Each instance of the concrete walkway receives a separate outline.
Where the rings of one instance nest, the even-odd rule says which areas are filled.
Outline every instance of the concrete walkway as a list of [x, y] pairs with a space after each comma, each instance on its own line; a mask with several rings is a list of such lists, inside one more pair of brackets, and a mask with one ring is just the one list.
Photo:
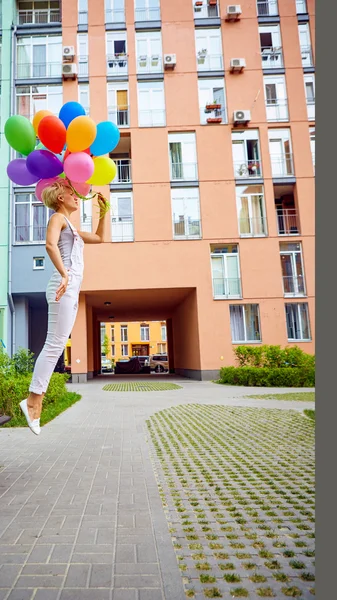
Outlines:
[[313, 407], [314, 403], [244, 399], [246, 394], [273, 393], [304, 390], [236, 388], [175, 378], [168, 380], [183, 386], [181, 390], [146, 393], [140, 392], [104, 392], [101, 387], [112, 378], [107, 377], [85, 384], [70, 385], [69, 389], [82, 393], [82, 400], [44, 427], [39, 437], [33, 435], [28, 428], [0, 428], [0, 600], [178, 600], [186, 598], [150, 457], [145, 420], [156, 411], [173, 406], [190, 403], [269, 407], [300, 410]]

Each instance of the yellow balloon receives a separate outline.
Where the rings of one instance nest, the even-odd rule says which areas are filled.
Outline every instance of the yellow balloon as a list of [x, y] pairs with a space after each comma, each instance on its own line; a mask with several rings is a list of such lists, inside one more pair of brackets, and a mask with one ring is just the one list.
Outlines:
[[87, 116], [79, 116], [72, 120], [68, 127], [67, 132], [67, 136], [66, 140], [68, 148], [70, 152], [79, 152], [88, 149], [95, 139], [96, 137], [96, 130], [97, 130], [95, 122], [91, 118]]
[[34, 115], [32, 124], [36, 133], [38, 132], [38, 127], [40, 122], [44, 117], [49, 116], [53, 116], [53, 114], [51, 111], [47, 110], [40, 110]]
[[102, 156], [93, 158], [94, 166], [94, 172], [90, 179], [88, 179], [86, 183], [93, 185], [105, 185], [111, 182], [115, 178], [117, 171], [116, 165], [114, 161], [108, 157]]

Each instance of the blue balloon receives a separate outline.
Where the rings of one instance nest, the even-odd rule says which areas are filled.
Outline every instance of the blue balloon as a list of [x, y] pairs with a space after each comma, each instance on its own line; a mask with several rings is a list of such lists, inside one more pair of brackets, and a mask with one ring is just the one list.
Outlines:
[[85, 116], [86, 114], [85, 110], [81, 104], [77, 102], [72, 101], [64, 104], [60, 110], [59, 115], [60, 119], [64, 124], [67, 129], [69, 125], [77, 116]]
[[97, 132], [96, 137], [94, 141], [90, 147], [90, 151], [92, 155], [96, 156], [100, 156], [108, 153], [115, 149], [119, 142], [120, 138], [120, 132], [117, 126], [113, 123], [109, 121], [105, 121], [97, 124]]

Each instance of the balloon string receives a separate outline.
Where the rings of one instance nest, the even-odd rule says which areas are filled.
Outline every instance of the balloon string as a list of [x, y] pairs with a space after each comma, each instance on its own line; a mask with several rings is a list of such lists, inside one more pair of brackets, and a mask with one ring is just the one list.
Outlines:
[[[80, 198], [84, 201], [88, 200], [92, 200], [96, 197], [97, 197], [99, 204], [95, 205], [100, 211], [100, 215], [99, 219], [103, 218], [109, 211], [111, 207], [110, 204], [106, 198], [99, 192], [93, 193], [92, 195], [88, 196], [84, 196], [79, 193], [73, 186], [68, 178], [66, 178], [67, 181], [72, 191]], [[100, 201], [101, 199], [102, 203], [101, 205]]]

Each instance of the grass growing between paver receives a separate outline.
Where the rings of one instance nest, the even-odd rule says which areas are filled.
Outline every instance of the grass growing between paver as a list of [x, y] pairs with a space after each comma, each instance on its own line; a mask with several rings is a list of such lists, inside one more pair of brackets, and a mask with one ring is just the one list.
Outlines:
[[103, 388], [104, 391], [124, 392], [140, 392], [159, 391], [174, 390], [183, 389], [179, 385], [171, 383], [161, 382], [120, 382], [118, 383], [106, 384]]
[[305, 597], [314, 593], [314, 425], [303, 413], [290, 410], [212, 406], [190, 404], [166, 409], [155, 414], [147, 422], [152, 445], [153, 462], [159, 490], [180, 569], [187, 597], [193, 597], [197, 600], [207, 597], [229, 598], [234, 597]]
[[[61, 399], [56, 402], [45, 405], [42, 410], [40, 422], [42, 426], [49, 422], [63, 412], [69, 408], [75, 403], [81, 399], [81, 395], [74, 392], [67, 392]], [[20, 415], [11, 419], [12, 420], [2, 427], [24, 427], [28, 425], [25, 418], [21, 413]]]
[[315, 392], [289, 392], [291, 393], [269, 394], [249, 395], [244, 397], [249, 398], [256, 399], [273, 400], [296, 401], [304, 401], [306, 402], [311, 401], [315, 402]]

